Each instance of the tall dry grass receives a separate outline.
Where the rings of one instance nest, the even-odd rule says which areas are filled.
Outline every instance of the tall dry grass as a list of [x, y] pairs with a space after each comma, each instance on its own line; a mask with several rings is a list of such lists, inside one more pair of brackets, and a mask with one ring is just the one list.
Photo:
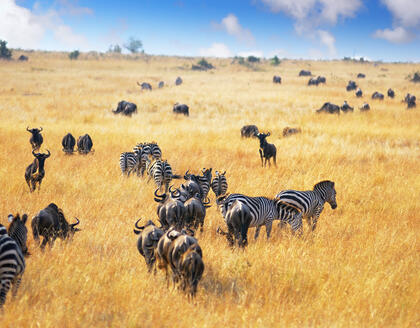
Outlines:
[[[186, 68], [196, 60], [160, 57], [135, 60], [108, 59], [70, 61], [63, 55], [32, 53], [28, 63], [0, 62], [0, 183], [1, 189], [0, 222], [5, 224], [9, 212], [29, 213], [30, 218], [51, 202], [58, 203], [70, 220], [77, 215], [82, 230], [70, 244], [57, 241], [53, 249], [40, 252], [30, 235], [29, 246], [31, 253], [17, 298], [12, 301], [10, 293], [1, 318], [1, 327], [213, 327], [217, 326], [266, 327], [270, 326], [413, 327], [420, 325], [419, 258], [420, 168], [419, 109], [406, 110], [401, 100], [408, 91], [420, 97], [420, 88], [404, 78], [420, 68], [419, 64], [379, 65], [332, 62], [285, 61], [277, 68], [262, 64], [262, 72], [253, 72], [224, 60], [213, 61], [217, 69], [211, 72], [192, 72]], [[268, 242], [263, 233], [255, 243], [251, 229], [249, 246], [245, 251], [231, 250], [215, 230], [223, 222], [214, 205], [207, 213], [204, 234], [198, 234], [206, 268], [195, 301], [190, 301], [182, 292], [166, 287], [164, 274], [150, 275], [136, 248], [136, 237], [132, 232], [133, 224], [138, 217], [156, 220], [156, 204], [153, 200], [154, 185], [143, 179], [122, 177], [118, 165], [119, 153], [130, 150], [137, 142], [156, 140], [177, 174], [210, 166], [215, 170], [226, 170], [230, 191], [272, 197], [282, 189], [309, 189], [320, 180], [329, 179], [336, 182], [338, 208], [334, 211], [327, 205], [322, 214], [316, 232], [299, 239], [279, 230], [276, 223]], [[45, 164], [46, 174], [40, 192], [30, 193], [24, 179], [24, 170], [33, 160], [29, 143], [28, 126], [43, 126], [44, 149], [49, 149], [52, 154]], [[277, 168], [260, 168], [257, 140], [241, 140], [239, 130], [244, 124], [255, 124], [262, 130], [273, 133], [267, 140], [278, 147]], [[61, 139], [69, 131], [76, 137], [87, 132], [93, 137], [94, 155], [65, 156], [61, 149]], [[342, 115], [316, 115], [313, 111], [327, 101], [339, 104], [346, 100], [357, 108], [367, 98], [372, 108], [371, 112]], [[137, 103], [140, 112], [131, 118], [116, 116], [110, 112], [123, 99]], [[299, 69], [309, 69], [328, 78], [326, 86], [306, 87], [307, 78], [297, 78]], [[345, 91], [345, 84], [359, 72], [365, 72], [368, 78], [358, 81], [365, 94], [363, 101]], [[155, 88], [161, 79], [169, 85], [160, 91], [140, 92], [135, 81], [149, 81]], [[385, 93], [391, 86], [397, 93], [395, 100], [371, 101], [369, 95], [376, 90]], [[173, 116], [171, 109], [175, 101], [190, 105], [190, 117]], [[280, 133], [285, 126], [301, 127], [301, 134], [284, 139]], [[282, 75], [283, 85], [273, 85], [271, 80], [274, 73]], [[176, 76], [183, 76], [184, 85], [174, 87]]]

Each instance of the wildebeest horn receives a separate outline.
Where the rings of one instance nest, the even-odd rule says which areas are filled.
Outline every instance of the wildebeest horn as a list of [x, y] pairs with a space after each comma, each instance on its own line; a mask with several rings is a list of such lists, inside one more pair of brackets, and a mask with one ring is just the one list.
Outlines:
[[170, 194], [171, 192], [171, 197], [174, 198], [178, 197], [180, 196], [180, 192], [178, 188], [173, 191], [172, 190], [173, 185], [172, 184], [169, 188]]
[[39, 132], [43, 131], [43, 129], [40, 125], [40, 131]]
[[188, 169], [185, 174], [184, 177], [185, 180], [188, 180], [187, 176], [189, 175], [189, 169]]
[[[138, 224], [141, 219], [142, 218], [138, 219], [135, 223], [135, 228], [139, 230], [142, 230], [146, 227], [144, 226], [138, 226]], [[137, 233], [135, 229], [134, 231], [136, 233]]]
[[26, 129], [28, 132], [30, 132], [28, 125]]
[[46, 158], [50, 157], [50, 151], [47, 149], [48, 154]]
[[203, 205], [207, 205], [210, 204], [210, 200], [209, 197], [206, 197], [204, 201], [203, 200]]
[[156, 193], [158, 192], [159, 188], [157, 188], [154, 193], [155, 196], [159, 198], [164, 198], [166, 194], [165, 193], [160, 195]]
[[141, 84], [137, 81], [136, 80], [137, 85], [141, 86]]
[[222, 175], [225, 175], [226, 173], [226, 171], [224, 171]]
[[75, 219], [77, 222], [69, 225], [72, 227], [74, 227], [80, 223], [79, 219], [75, 217]]
[[[34, 156], [38, 155], [34, 153], [35, 150], [33, 150], [32, 153]], [[38, 154], [39, 154], [39, 153], [38, 152]]]
[[223, 235], [226, 235], [227, 233], [223, 231], [220, 227], [221, 226], [219, 226], [216, 231], [216, 233]]

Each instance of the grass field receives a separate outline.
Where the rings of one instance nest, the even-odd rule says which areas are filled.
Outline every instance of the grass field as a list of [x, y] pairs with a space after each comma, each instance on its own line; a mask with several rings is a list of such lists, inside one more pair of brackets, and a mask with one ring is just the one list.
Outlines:
[[[188, 69], [197, 59], [150, 57], [134, 60], [114, 58], [69, 60], [65, 54], [30, 53], [28, 63], [0, 62], [0, 184], [1, 188], [0, 223], [6, 224], [8, 213], [27, 213], [30, 218], [52, 201], [62, 208], [68, 220], [79, 217], [81, 231], [70, 244], [57, 241], [53, 249], [42, 252], [35, 245], [30, 227], [29, 248], [31, 253], [17, 298], [12, 300], [10, 292], [0, 320], [2, 327], [229, 327], [418, 327], [420, 323], [420, 266], [418, 237], [420, 230], [420, 115], [418, 109], [408, 110], [401, 100], [408, 91], [420, 98], [420, 86], [409, 82], [406, 76], [420, 70], [420, 64], [363, 64], [339, 61], [333, 62], [285, 61], [278, 67], [262, 64], [257, 72], [225, 60], [210, 60], [218, 68], [210, 72], [194, 72]], [[243, 251], [230, 249], [224, 238], [215, 233], [218, 226], [224, 224], [211, 196], [213, 206], [208, 210], [204, 232], [197, 237], [202, 248], [205, 271], [195, 300], [191, 301], [179, 290], [166, 287], [164, 274], [150, 275], [136, 247], [137, 237], [132, 231], [134, 222], [139, 218], [156, 220], [156, 204], [153, 200], [154, 185], [136, 177], [124, 178], [119, 169], [119, 155], [139, 142], [156, 140], [176, 173], [197, 172], [204, 167], [227, 171], [229, 191], [271, 197], [283, 189], [307, 190], [320, 180], [335, 180], [338, 208], [333, 211], [327, 203], [314, 234], [305, 227], [304, 238], [296, 238], [274, 225], [271, 240], [266, 240], [264, 227], [257, 242], [253, 238], [253, 228], [249, 233], [249, 246]], [[33, 161], [27, 127], [44, 127], [42, 151], [52, 151], [45, 165], [46, 174], [40, 192], [30, 193], [24, 179], [25, 168]], [[267, 141], [277, 146], [277, 168], [261, 168], [257, 139], [240, 139], [240, 128], [246, 124], [255, 124], [263, 131], [272, 132]], [[76, 137], [89, 132], [94, 142], [95, 154], [65, 156], [61, 149], [61, 139], [68, 131]], [[343, 115], [317, 115], [314, 110], [327, 101], [341, 105], [345, 99], [355, 108], [355, 112]], [[110, 112], [123, 99], [137, 104], [139, 113], [130, 118], [115, 115]], [[360, 72], [366, 73], [366, 79], [357, 80], [365, 95], [362, 100], [345, 91], [346, 83]], [[302, 68], [327, 77], [327, 85], [306, 87], [308, 78], [296, 76]], [[171, 106], [176, 102], [190, 105], [190, 117], [174, 116]], [[374, 91], [385, 93], [390, 86], [395, 90], [397, 98], [374, 101], [369, 98]], [[281, 130], [286, 126], [302, 128], [301, 134], [283, 139]], [[141, 92], [135, 82], [149, 81], [155, 89], [151, 92]], [[366, 100], [372, 111], [362, 114], [357, 108]], [[282, 75], [282, 85], [271, 83], [273, 74]], [[177, 75], [185, 81], [180, 87], [173, 84]], [[161, 79], [168, 85], [162, 89], [156, 89]]]

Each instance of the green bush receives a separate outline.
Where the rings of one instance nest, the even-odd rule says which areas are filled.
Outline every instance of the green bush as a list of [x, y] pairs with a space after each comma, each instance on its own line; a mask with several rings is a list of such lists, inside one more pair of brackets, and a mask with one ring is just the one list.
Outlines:
[[76, 51], [73, 51], [69, 53], [69, 57], [71, 60], [75, 60], [79, 57], [80, 53], [78, 50], [74, 50]]
[[5, 59], [11, 59], [12, 53], [12, 51], [11, 50], [7, 48], [7, 41], [1, 40], [0, 41], [0, 58]]
[[251, 63], [255, 63], [260, 62], [260, 59], [257, 57], [250, 55], [252, 56], [248, 56], [247, 61]]
[[274, 66], [278, 66], [281, 62], [277, 56], [274, 56], [271, 60], [271, 64]]

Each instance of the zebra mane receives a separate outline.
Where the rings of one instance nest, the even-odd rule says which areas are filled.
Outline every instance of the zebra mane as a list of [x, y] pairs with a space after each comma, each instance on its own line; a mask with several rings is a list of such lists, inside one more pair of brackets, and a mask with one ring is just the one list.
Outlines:
[[329, 188], [334, 188], [335, 183], [333, 181], [327, 180], [323, 180], [325, 181], [322, 181], [314, 185], [313, 190], [319, 189], [324, 187]]

